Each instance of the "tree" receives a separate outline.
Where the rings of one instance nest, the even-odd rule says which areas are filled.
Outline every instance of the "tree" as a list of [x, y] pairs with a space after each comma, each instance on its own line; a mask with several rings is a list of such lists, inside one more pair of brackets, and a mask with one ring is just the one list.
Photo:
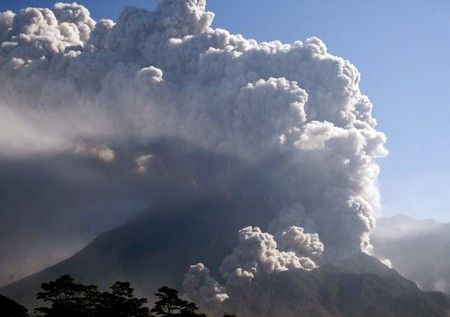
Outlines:
[[176, 316], [179, 317], [206, 317], [206, 315], [197, 312], [198, 309], [196, 305], [187, 301], [180, 299], [178, 295], [178, 291], [174, 289], [165, 286], [158, 289], [158, 292], [154, 295], [160, 299], [155, 302], [153, 309], [152, 307], [151, 313], [155, 313], [157, 316], [168, 317]]
[[35, 309], [36, 312], [41, 314], [46, 317], [58, 317], [62, 316], [67, 317], [88, 317], [93, 316], [92, 311], [95, 306], [95, 299], [98, 294], [97, 286], [90, 285], [86, 286], [82, 284], [78, 284], [74, 283], [74, 279], [69, 275], [64, 275], [54, 281], [41, 284], [42, 291], [37, 294], [37, 298], [50, 303], [51, 307], [39, 307]]
[[147, 302], [147, 299], [143, 298], [134, 298], [134, 291], [129, 282], [118, 282], [114, 283], [111, 287], [112, 292], [104, 292], [99, 295], [96, 311], [96, 316], [101, 317], [145, 317], [150, 316], [148, 307], [144, 306]]
[[36, 312], [41, 313], [43, 317], [150, 317], [149, 310], [145, 305], [148, 299], [142, 298], [135, 298], [130, 283], [126, 282], [117, 282], [110, 287], [111, 291], [100, 292], [97, 286], [91, 285], [88, 286], [81, 284], [74, 283], [74, 279], [67, 274], [49, 283], [42, 283], [41, 287], [44, 291], [37, 293], [37, 298], [47, 302], [51, 303], [50, 307], [39, 307], [35, 309]]
[[13, 300], [6, 297], [0, 295], [0, 316], [5, 317], [24, 317], [28, 316], [27, 313], [27, 309], [24, 307], [20, 305]]
[[[198, 312], [198, 308], [195, 304], [179, 298], [177, 290], [166, 286], [159, 288], [157, 293], [155, 294], [158, 299], [151, 310], [146, 306], [147, 302], [147, 298], [136, 298], [134, 294], [134, 290], [128, 282], [117, 282], [112, 285], [108, 291], [100, 292], [97, 286], [91, 285], [86, 285], [75, 283], [73, 278], [67, 274], [53, 281], [41, 284], [42, 291], [37, 294], [37, 298], [51, 304], [49, 306], [36, 308], [35, 311], [43, 317], [156, 317], [149, 312], [156, 314], [158, 317], [206, 317], [206, 315]], [[0, 317], [26, 317], [26, 309], [17, 304], [19, 314], [13, 315], [5, 313], [2, 297], [0, 295]], [[235, 315], [225, 313], [224, 317], [235, 317]]]

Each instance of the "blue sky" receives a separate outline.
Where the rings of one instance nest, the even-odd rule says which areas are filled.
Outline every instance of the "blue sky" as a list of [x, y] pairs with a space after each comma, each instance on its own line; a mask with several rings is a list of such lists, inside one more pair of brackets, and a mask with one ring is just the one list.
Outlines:
[[[374, 111], [379, 123], [379, 129], [387, 133], [390, 156], [379, 161], [381, 168], [380, 185], [382, 197], [382, 214], [387, 215], [402, 213], [421, 218], [433, 218], [450, 221], [450, 112], [450, 0], [425, 1], [421, 0], [348, 0], [344, 1], [324, 0], [281, 0], [275, 1], [245, 0], [208, 0], [208, 8], [216, 13], [214, 26], [260, 40], [279, 40], [286, 42], [305, 39], [310, 36], [317, 36], [324, 40], [331, 53], [347, 58], [356, 65], [362, 74], [362, 89], [371, 99], [375, 106]], [[95, 18], [115, 18], [124, 6], [131, 5], [152, 9], [158, 1], [152, 0], [123, 0], [117, 1], [87, 0], [78, 2], [88, 7]], [[1, 0], [0, 10], [17, 9], [28, 6], [49, 6], [57, 1], [39, 0]]]

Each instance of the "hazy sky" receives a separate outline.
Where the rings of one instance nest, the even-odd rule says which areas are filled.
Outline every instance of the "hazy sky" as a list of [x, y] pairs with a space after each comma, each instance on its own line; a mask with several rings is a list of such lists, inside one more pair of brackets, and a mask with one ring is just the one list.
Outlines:
[[[379, 129], [387, 134], [390, 154], [387, 158], [380, 160], [381, 170], [380, 183], [384, 215], [402, 213], [421, 218], [430, 217], [450, 222], [450, 129], [447, 122], [450, 117], [450, 58], [450, 2], [443, 0], [428, 1], [350, 0], [343, 2], [319, 0], [314, 1], [296, 0], [262, 1], [208, 0], [208, 8], [216, 14], [214, 25], [261, 41], [276, 39], [286, 42], [305, 39], [310, 36], [317, 36], [324, 40], [332, 54], [343, 56], [356, 65], [362, 74], [362, 89], [371, 99], [375, 107], [375, 115], [379, 123]], [[119, 1], [91, 0], [78, 2], [88, 7], [95, 18], [114, 18], [126, 4], [153, 9], [157, 1], [151, 0]], [[29, 0], [2, 0], [0, 4], [1, 11], [29, 6], [49, 6], [57, 1]]]

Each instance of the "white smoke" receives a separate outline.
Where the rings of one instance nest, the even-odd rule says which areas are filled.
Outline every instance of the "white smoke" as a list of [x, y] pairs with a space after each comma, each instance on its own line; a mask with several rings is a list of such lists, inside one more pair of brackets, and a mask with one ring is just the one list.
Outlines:
[[[375, 225], [374, 210], [378, 205], [377, 177], [379, 173], [375, 158], [386, 155], [384, 135], [376, 130], [370, 101], [359, 90], [360, 74], [350, 62], [330, 54], [322, 41], [316, 37], [286, 45], [277, 41], [260, 43], [211, 26], [214, 15], [206, 10], [204, 0], [164, 0], [153, 13], [142, 9], [126, 8], [115, 23], [109, 20], [94, 21], [85, 7], [75, 4], [57, 4], [51, 9], [28, 8], [16, 13], [6, 12], [0, 14], [0, 92], [2, 114], [0, 128], [0, 158], [30, 157], [36, 153], [51, 155], [62, 153], [88, 154], [108, 163], [132, 150], [144, 153], [146, 145], [159, 140], [180, 140], [202, 151], [231, 157], [246, 165], [256, 166], [272, 180], [261, 195], [262, 204], [272, 211], [273, 219], [266, 234], [255, 228], [242, 229], [240, 246], [223, 263], [224, 270], [232, 274], [250, 277], [260, 271], [268, 272], [298, 268], [313, 269], [316, 265], [315, 260], [323, 252], [322, 261], [333, 261], [370, 248], [369, 233]], [[152, 155], [140, 154], [131, 159], [129, 168], [141, 174], [148, 172]], [[147, 177], [165, 177], [172, 172], [164, 170], [163, 174], [153, 174]], [[279, 236], [278, 247], [272, 235]], [[256, 216], [259, 210], [247, 210]], [[192, 180], [194, 190], [200, 186]], [[206, 288], [202, 293], [215, 293]], [[221, 165], [224, 172], [230, 167]]]
[[209, 269], [201, 263], [191, 266], [185, 276], [183, 286], [186, 296], [197, 303], [203, 308], [214, 314], [222, 311], [221, 304], [231, 297], [234, 301], [243, 290], [241, 288], [250, 286], [254, 279], [264, 280], [264, 276], [280, 272], [292, 270], [311, 270], [317, 267], [313, 259], [319, 258], [323, 251], [323, 245], [316, 234], [304, 233], [303, 228], [293, 226], [281, 233], [278, 243], [272, 235], [262, 232], [260, 228], [247, 227], [239, 230], [239, 244], [230, 255], [225, 258], [220, 269], [225, 285], [221, 286], [210, 274]]
[[78, 143], [76, 149], [75, 148], [75, 153], [82, 155], [89, 156], [94, 158], [105, 163], [111, 163], [114, 161], [115, 157], [114, 151], [107, 146], [105, 145], [90, 145], [83, 143]]
[[217, 282], [214, 278], [210, 276], [210, 271], [201, 262], [195, 265], [192, 265], [186, 275], [183, 283], [183, 287], [189, 298], [196, 303], [200, 303], [202, 306], [211, 311], [217, 310], [219, 305], [229, 298], [228, 294], [226, 294], [226, 289]]
[[[239, 231], [239, 244], [232, 254], [225, 258], [221, 268], [222, 273], [225, 279], [230, 280], [243, 278], [251, 280], [259, 273], [269, 274], [273, 272], [279, 272], [299, 268], [310, 270], [316, 267], [314, 262], [308, 257], [299, 257], [299, 254], [307, 256], [310, 253], [298, 253], [291, 251], [279, 251], [277, 243], [272, 235], [262, 232], [259, 228], [247, 227]], [[288, 231], [283, 233], [282, 238], [283, 245], [288, 245], [290, 249], [309, 249], [305, 242], [300, 239], [295, 243], [286, 239], [286, 235], [292, 235], [292, 232], [300, 232], [303, 228], [291, 227]]]
[[287, 230], [282, 232], [279, 241], [280, 247], [281, 249], [293, 252], [299, 254], [307, 255], [312, 258], [318, 258], [322, 254], [324, 250], [324, 246], [321, 242], [317, 234], [313, 234], [305, 233], [303, 228], [292, 226]]
[[136, 163], [136, 171], [139, 173], [146, 173], [148, 170], [148, 166], [151, 160], [155, 158], [154, 157], [152, 154], [148, 154], [139, 156], [135, 159]]

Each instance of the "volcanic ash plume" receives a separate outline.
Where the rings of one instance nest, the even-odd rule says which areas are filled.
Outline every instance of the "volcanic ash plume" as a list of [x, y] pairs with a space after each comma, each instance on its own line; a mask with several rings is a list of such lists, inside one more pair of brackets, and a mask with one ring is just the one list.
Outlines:
[[[208, 269], [201, 263], [191, 266], [185, 277], [183, 286], [187, 296], [209, 311], [221, 311], [220, 305], [230, 297], [226, 292], [227, 288], [234, 292], [242, 286], [247, 286], [256, 277], [292, 269], [312, 270], [317, 267], [312, 258], [320, 256], [323, 250], [323, 245], [318, 239], [316, 234], [305, 234], [302, 228], [293, 226], [281, 234], [278, 247], [277, 243], [272, 235], [262, 232], [260, 228], [246, 227], [239, 231], [239, 244], [231, 254], [225, 258], [220, 269], [222, 276], [226, 283], [226, 287], [220, 285], [215, 279], [211, 277]], [[240, 298], [234, 294], [233, 298]]]
[[[370, 248], [369, 234], [375, 223], [373, 214], [378, 202], [376, 158], [386, 155], [384, 135], [376, 130], [370, 101], [359, 90], [360, 74], [350, 62], [330, 54], [322, 41], [316, 38], [285, 44], [275, 41], [262, 43], [210, 27], [215, 14], [205, 10], [205, 0], [164, 0], [152, 12], [134, 8], [125, 9], [116, 22], [108, 20], [94, 21], [86, 8], [76, 4], [57, 4], [51, 9], [28, 8], [16, 13], [8, 11], [0, 14], [0, 149], [0, 160], [32, 160], [36, 154], [57, 158], [62, 155], [86, 160], [98, 158], [98, 165], [88, 167], [101, 169], [105, 163], [116, 178], [127, 177], [120, 190], [146, 196], [142, 189], [146, 183], [140, 181], [138, 186], [131, 179], [144, 179], [151, 185], [171, 181], [174, 187], [184, 186], [211, 197], [226, 191], [228, 187], [252, 176], [239, 174], [243, 167], [256, 169], [262, 183], [256, 183], [260, 205], [244, 210], [257, 220], [262, 209], [268, 209], [272, 219], [263, 227], [246, 227], [239, 231], [239, 243], [220, 267], [222, 281], [216, 281], [202, 263], [191, 267], [184, 283], [189, 296], [207, 304], [227, 301], [236, 285], [276, 272], [291, 270], [311, 270], [322, 263], [335, 261]], [[188, 150], [179, 155], [176, 169], [153, 144], [163, 141], [174, 146], [180, 142], [208, 157], [219, 156], [227, 158], [232, 164], [204, 164], [202, 175], [221, 175], [205, 183], [194, 168], [197, 159]], [[245, 187], [237, 205], [246, 206]], [[233, 174], [234, 183], [225, 182]], [[102, 219], [102, 213], [98, 211], [97, 219]]]

